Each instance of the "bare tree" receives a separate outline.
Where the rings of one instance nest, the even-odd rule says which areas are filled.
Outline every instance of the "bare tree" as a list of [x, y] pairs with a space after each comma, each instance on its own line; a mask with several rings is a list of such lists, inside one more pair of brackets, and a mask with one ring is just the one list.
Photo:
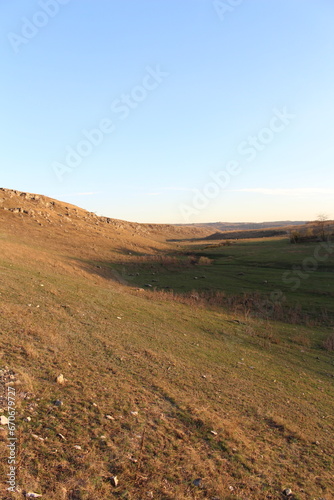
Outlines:
[[327, 214], [319, 214], [317, 217], [316, 222], [318, 227], [320, 231], [320, 235], [322, 240], [325, 241], [326, 237], [326, 231], [325, 231], [327, 220], [328, 222], [329, 218]]

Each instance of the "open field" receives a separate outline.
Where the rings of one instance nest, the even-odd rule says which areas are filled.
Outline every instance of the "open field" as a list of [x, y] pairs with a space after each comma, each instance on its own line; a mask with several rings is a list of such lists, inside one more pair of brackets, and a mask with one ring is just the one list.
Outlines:
[[202, 292], [221, 291], [228, 296], [234, 295], [242, 297], [256, 293], [266, 300], [277, 302], [283, 309], [287, 307], [301, 309], [312, 318], [333, 323], [334, 316], [334, 243], [317, 243], [291, 244], [287, 238], [267, 238], [263, 240], [241, 240], [228, 246], [189, 244], [187, 250], [169, 255], [169, 261], [167, 257], [133, 256], [132, 262], [116, 266], [125, 279], [140, 286], [150, 285], [158, 289], [171, 289], [178, 293], [190, 292], [194, 290]]
[[[1, 499], [21, 499], [26, 491], [40, 492], [46, 500], [91, 500], [115, 498], [133, 500], [157, 499], [168, 500], [197, 499], [244, 500], [267, 499], [332, 500], [334, 490], [333, 389], [334, 355], [323, 343], [334, 334], [332, 326], [319, 312], [325, 307], [329, 318], [332, 312], [333, 276], [333, 255], [325, 261], [294, 292], [281, 276], [315, 251], [312, 245], [290, 245], [284, 240], [239, 242], [229, 247], [178, 246], [167, 242], [174, 230], [170, 227], [164, 237], [162, 228], [135, 232], [135, 227], [122, 228], [79, 215], [61, 223], [52, 214], [38, 218], [0, 210], [1, 334], [1, 363], [12, 375], [11, 385], [16, 388], [17, 476], [18, 491], [10, 494], [3, 480]], [[258, 292], [265, 295], [276, 289], [282, 290], [287, 302], [300, 302], [305, 310], [314, 305], [313, 313], [322, 319], [316, 324], [294, 324], [224, 306], [200, 304], [196, 297], [183, 303], [152, 289], [167, 287], [177, 293], [215, 289], [231, 296]], [[1, 426], [1, 455], [7, 457], [8, 428]], [[7, 477], [8, 465], [5, 459], [1, 465], [1, 478]], [[54, 379], [62, 373], [67, 381], [61, 385]], [[290, 487], [293, 494], [288, 497], [281, 492]]]

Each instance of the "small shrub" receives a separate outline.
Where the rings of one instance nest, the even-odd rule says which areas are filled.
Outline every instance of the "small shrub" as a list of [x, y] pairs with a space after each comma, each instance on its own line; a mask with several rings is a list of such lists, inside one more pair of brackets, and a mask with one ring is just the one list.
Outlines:
[[311, 340], [306, 335], [301, 333], [302, 334], [295, 335], [292, 340], [293, 340], [293, 342], [304, 347], [309, 348], [311, 347]]
[[187, 257], [189, 258], [187, 259], [189, 264], [191, 265], [195, 265], [197, 263], [197, 259], [195, 255], [191, 255]]
[[213, 260], [207, 257], [203, 256], [201, 256], [198, 261], [198, 264], [201, 265], [205, 266], [210, 265], [212, 264]]
[[295, 230], [290, 232], [290, 242], [293, 243], [297, 243], [301, 241], [301, 235], [299, 231], [298, 231]]
[[325, 350], [330, 351], [334, 351], [334, 332], [327, 337], [323, 343], [323, 346]]

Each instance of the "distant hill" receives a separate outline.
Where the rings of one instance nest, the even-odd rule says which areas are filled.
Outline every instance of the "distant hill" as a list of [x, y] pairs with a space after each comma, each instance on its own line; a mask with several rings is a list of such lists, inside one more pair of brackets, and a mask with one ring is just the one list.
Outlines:
[[207, 228], [212, 230], [221, 231], [247, 230], [256, 229], [262, 229], [278, 227], [295, 226], [306, 225], [308, 221], [271, 221], [266, 222], [257, 223], [251, 222], [223, 222], [201, 223], [195, 223], [191, 226], [198, 227]]
[[257, 238], [261, 238], [279, 236], [288, 235], [288, 230], [282, 228], [278, 229], [274, 229], [270, 228], [272, 229], [256, 230], [233, 231], [221, 232], [217, 232], [204, 238], [206, 240], [217, 240], [236, 239]]

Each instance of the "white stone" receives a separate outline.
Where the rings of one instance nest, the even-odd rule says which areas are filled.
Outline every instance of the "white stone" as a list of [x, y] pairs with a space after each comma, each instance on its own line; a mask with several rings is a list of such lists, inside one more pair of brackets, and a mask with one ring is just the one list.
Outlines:
[[118, 476], [112, 476], [111, 478], [111, 482], [114, 487], [118, 487], [117, 486], [119, 482], [118, 478], [116, 477]]
[[63, 375], [64, 374], [61, 374], [57, 376], [56, 381], [59, 384], [63, 385], [65, 383], [65, 379]]
[[1, 415], [0, 420], [0, 425], [8, 425], [9, 422], [7, 417], [3, 415]]

